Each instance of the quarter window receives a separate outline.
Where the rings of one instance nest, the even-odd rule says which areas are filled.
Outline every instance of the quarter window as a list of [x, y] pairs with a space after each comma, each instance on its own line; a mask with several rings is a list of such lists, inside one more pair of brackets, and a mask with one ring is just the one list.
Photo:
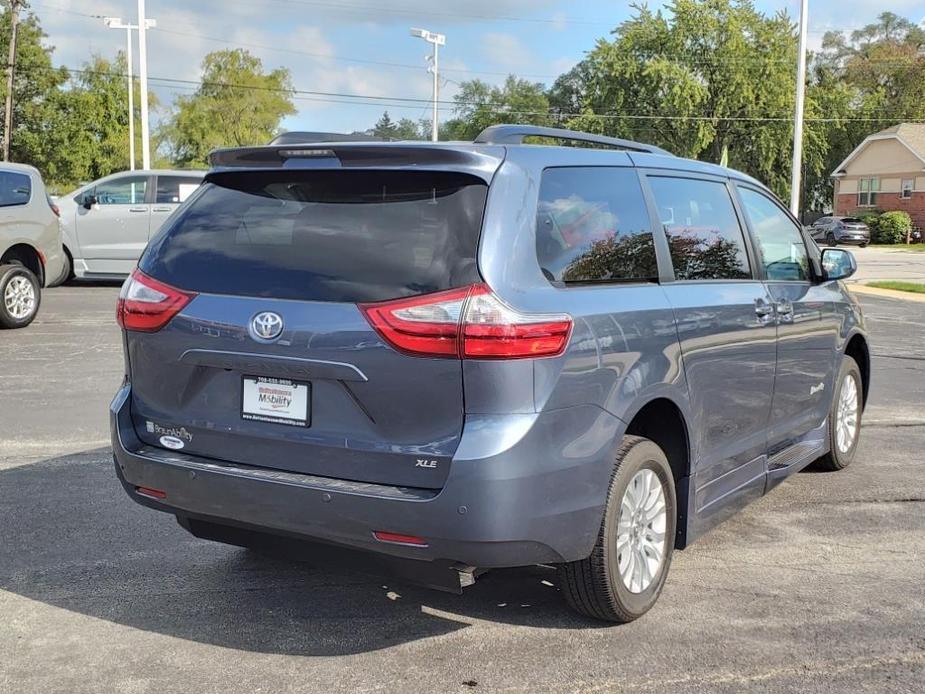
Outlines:
[[547, 168], [542, 177], [536, 227], [536, 250], [539, 264], [548, 280], [569, 283], [594, 282], [644, 281], [657, 279], [658, 272], [651, 226], [638, 176], [633, 169], [610, 167]]
[[155, 202], [159, 204], [178, 204], [184, 202], [199, 186], [202, 182], [202, 178], [173, 176], [158, 176]]
[[751, 189], [739, 188], [740, 194], [758, 246], [759, 255], [768, 280], [784, 281], [793, 280], [808, 280], [810, 276], [808, 256], [803, 238], [798, 228], [788, 216], [767, 196]]
[[858, 207], [874, 207], [877, 203], [877, 198], [880, 188], [880, 182], [878, 178], [863, 178], [859, 180]]
[[123, 178], [98, 184], [92, 193], [96, 198], [98, 205], [121, 205], [144, 204], [148, 178], [144, 176], [137, 176]]
[[28, 175], [6, 171], [0, 171], [0, 207], [23, 205], [27, 204], [31, 198], [31, 180]]
[[743, 235], [726, 184], [718, 182], [684, 178], [650, 177], [649, 180], [658, 210], [659, 217], [669, 244], [676, 280], [743, 279], [751, 277]]

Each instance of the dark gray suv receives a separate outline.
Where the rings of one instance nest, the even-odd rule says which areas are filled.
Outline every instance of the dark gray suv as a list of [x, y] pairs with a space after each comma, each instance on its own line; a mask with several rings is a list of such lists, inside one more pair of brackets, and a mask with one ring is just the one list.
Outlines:
[[[854, 457], [871, 367], [861, 310], [840, 281], [856, 267], [847, 250], [819, 250], [765, 186], [735, 171], [670, 155], [648, 145], [553, 129], [496, 125], [470, 143], [313, 143], [217, 151], [204, 184], [153, 239], [119, 296], [118, 319], [124, 330], [125, 382], [110, 406], [117, 475], [134, 501], [175, 515], [184, 528], [200, 537], [253, 547], [308, 548], [317, 561], [360, 557], [364, 566], [388, 569], [427, 585], [458, 591], [486, 569], [537, 564], [558, 565], [560, 590], [573, 607], [596, 618], [627, 622], [647, 612], [662, 590], [673, 553], [810, 463], [837, 471]], [[526, 138], [553, 138], [590, 147], [526, 145]]]
[[866, 247], [871, 241], [870, 229], [864, 221], [854, 217], [827, 216], [819, 219], [810, 227], [809, 231], [812, 238], [816, 241], [833, 247], [839, 244], [851, 244]]

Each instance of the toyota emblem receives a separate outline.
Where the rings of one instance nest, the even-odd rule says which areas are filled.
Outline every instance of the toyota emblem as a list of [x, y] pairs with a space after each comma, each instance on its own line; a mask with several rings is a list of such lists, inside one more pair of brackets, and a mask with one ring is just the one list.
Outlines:
[[252, 319], [250, 325], [250, 330], [252, 337], [259, 341], [270, 341], [274, 340], [280, 336], [283, 330], [283, 321], [281, 316], [274, 312], [266, 311], [257, 314]]

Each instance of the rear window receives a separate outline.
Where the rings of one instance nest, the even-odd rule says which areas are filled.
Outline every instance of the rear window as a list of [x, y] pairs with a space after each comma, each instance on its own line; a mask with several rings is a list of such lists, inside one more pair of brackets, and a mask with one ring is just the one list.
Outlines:
[[29, 176], [24, 174], [6, 171], [0, 171], [0, 207], [24, 205], [30, 201], [32, 188], [31, 180]]
[[839, 220], [843, 223], [850, 224], [860, 224], [864, 223], [862, 219], [856, 218], [846, 217]]
[[480, 179], [461, 173], [416, 171], [303, 171], [281, 170], [269, 172], [231, 172], [214, 175], [170, 224], [157, 235], [140, 261], [141, 271], [178, 288], [207, 293], [339, 302], [376, 301], [442, 290], [479, 281], [476, 254], [488, 186]]

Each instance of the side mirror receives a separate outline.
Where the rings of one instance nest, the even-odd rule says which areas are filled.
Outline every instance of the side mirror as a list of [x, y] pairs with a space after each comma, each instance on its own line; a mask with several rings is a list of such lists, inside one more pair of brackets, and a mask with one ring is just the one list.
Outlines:
[[86, 210], [90, 210], [94, 205], [98, 204], [98, 200], [96, 196], [92, 194], [86, 194], [83, 199], [82, 205]]
[[857, 267], [856, 261], [852, 253], [844, 249], [832, 248], [827, 248], [822, 251], [822, 265], [825, 281], [839, 280], [848, 278], [855, 274]]

